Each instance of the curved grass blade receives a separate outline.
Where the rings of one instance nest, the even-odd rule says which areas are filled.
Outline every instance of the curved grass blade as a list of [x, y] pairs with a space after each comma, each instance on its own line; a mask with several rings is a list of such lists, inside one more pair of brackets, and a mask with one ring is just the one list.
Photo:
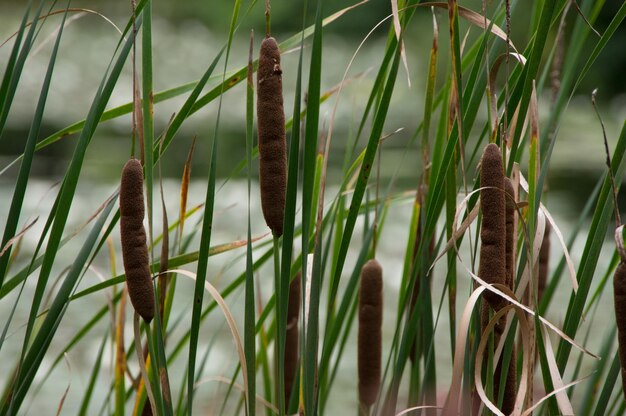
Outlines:
[[[578, 269], [577, 278], [579, 285], [578, 291], [571, 295], [563, 327], [563, 332], [573, 338], [576, 334], [579, 324], [579, 318], [583, 313], [588, 294], [592, 283], [601, 249], [609, 224], [613, 210], [612, 197], [612, 190], [609, 175], [605, 174], [604, 182], [599, 195], [589, 233]], [[626, 123], [625, 121], [612, 158], [612, 172], [615, 177], [622, 177], [625, 168], [624, 157], [626, 150]], [[571, 344], [561, 341], [557, 354], [557, 363], [561, 372], [565, 369], [571, 349]]]
[[[35, 112], [30, 129], [23, 154], [24, 158], [21, 165], [11, 203], [11, 205], [6, 222], [1, 246], [4, 247], [16, 232], [23, 203], [34, 154], [37, 137], [40, 132], [44, 110], [50, 86], [52, 76], [67, 14], [64, 14], [62, 22], [53, 48]], [[0, 288], [3, 284], [11, 253], [11, 248], [8, 248], [0, 257]]]
[[[536, 78], [538, 70], [542, 57], [544, 48], [547, 42], [543, 41], [546, 38], [552, 22], [552, 17], [556, 7], [556, 2], [544, 2], [541, 12], [538, 28], [534, 34], [535, 38], [526, 64], [523, 68], [519, 79], [512, 93], [509, 101], [507, 126], [510, 124], [519, 105], [519, 114], [526, 114], [531, 100], [531, 92], [533, 88], [533, 83]], [[511, 154], [518, 156], [518, 148], [522, 139], [521, 136], [524, 123], [517, 123], [516, 129], [512, 138]], [[510, 175], [516, 157], [511, 157], [506, 168], [506, 172]]]
[[120, 51], [119, 55], [113, 66], [109, 75], [104, 77], [89, 111], [88, 121], [85, 128], [82, 132], [77, 144], [58, 197], [58, 205], [50, 218], [54, 215], [54, 220], [50, 231], [50, 235], [46, 249], [28, 322], [25, 338], [24, 346], [28, 345], [30, 335], [55, 258], [72, 203], [86, 151], [90, 141], [97, 127], [99, 118], [115, 86], [133, 43], [133, 38], [131, 37], [125, 43]]
[[[191, 328], [191, 336], [189, 344], [189, 357], [187, 371], [187, 398], [188, 402], [187, 409], [189, 415], [191, 416], [193, 405], [194, 382], [196, 355], [199, 337], [199, 328], [202, 302], [204, 293], [204, 283], [206, 283], [209, 250], [212, 232], [216, 175], [218, 135], [222, 99], [224, 90], [222, 87], [218, 108], [217, 119], [213, 136], [210, 142], [210, 157], [207, 188], [206, 192], [205, 209], [202, 222], [202, 229], [197, 270], [197, 276], [195, 284]], [[224, 70], [226, 70], [234, 32], [242, 0], [235, 0], [229, 31], [228, 41], [225, 47], [226, 52], [224, 64]], [[215, 65], [222, 52], [220, 53], [214, 62]], [[226, 85], [223, 80], [222, 86]]]
[[348, 215], [337, 260], [337, 264], [332, 273], [333, 284], [330, 294], [330, 302], [332, 303], [335, 299], [339, 282], [339, 277], [344, 265], [347, 252], [356, 222], [356, 218], [362, 201], [373, 164], [389, 106], [396, 78], [399, 61], [398, 45], [394, 43], [392, 47], [396, 50], [389, 72], [388, 78], [383, 90], [380, 103], [377, 109], [373, 126], [364, 155], [350, 206]]
[[[0, 84], [0, 110], [5, 111], [4, 109], [7, 105], [8, 98], [9, 86], [16, 63], [22, 40], [27, 23], [29, 14], [32, 7], [32, 0], [29, 0], [18, 30], [16, 34], [16, 38], [10, 55], [7, 64], [3, 77], [2, 84]], [[0, 132], [4, 129], [0, 128]]]
[[[302, 245], [303, 249], [302, 264], [302, 271], [303, 281], [308, 275], [308, 256], [309, 238], [312, 228], [310, 213], [313, 208], [314, 193], [315, 160], [317, 148], [319, 121], [319, 99], [321, 87], [322, 55], [322, 16], [323, 0], [318, 0], [317, 2], [311, 59], [309, 74], [307, 113], [305, 124], [304, 151], [303, 155], [302, 198]], [[306, 345], [307, 353], [303, 358], [303, 373], [302, 387], [304, 394], [304, 408], [306, 414], [315, 414], [316, 401], [315, 373], [317, 365], [317, 328], [311, 326], [307, 323], [305, 337], [303, 341]], [[279, 365], [282, 365], [284, 352], [284, 343], [282, 337], [278, 357]], [[280, 321], [278, 329], [280, 335], [284, 334], [286, 322]], [[317, 310], [319, 305], [307, 305], [304, 310]], [[279, 367], [279, 383], [283, 378], [282, 367]], [[285, 296], [281, 296], [281, 310], [283, 303], [286, 307]], [[306, 304], [308, 297], [304, 295], [302, 304]], [[306, 312], [303, 317], [306, 323]], [[284, 406], [280, 405], [279, 410]], [[288, 294], [285, 289], [284, 294]]]
[[86, 391], [85, 391], [78, 414], [80, 416], [89, 415], [89, 404], [91, 400], [93, 393], [100, 371], [104, 351], [104, 347], [106, 346], [108, 335], [104, 335], [102, 342], [94, 360], [94, 365], [92, 369], [91, 375], [88, 382]]
[[142, 150], [145, 159], [143, 160], [146, 191], [149, 240], [152, 244], [153, 238], [153, 156], [152, 151], [154, 138], [153, 113], [153, 89], [152, 85], [153, 81], [152, 58], [152, 1], [148, 0], [143, 12], [142, 39], [142, 98], [143, 128], [143, 143], [144, 147]]
[[[35, 32], [37, 28], [41, 28], [36, 24], [32, 24], [29, 29], [23, 44], [20, 42], [24, 32], [28, 14], [32, 4], [32, 0], [28, 4], [27, 10], [24, 15], [15, 44], [8, 62], [0, 89], [0, 139], [2, 139], [2, 135], [15, 93], [27, 58], [34, 41]], [[34, 21], [38, 20], [44, 5], [44, 1], [42, 0], [35, 14]], [[22, 46], [18, 56], [17, 53], [21, 43]]]
[[[18, 375], [2, 405], [2, 414], [11, 409], [17, 412], [25, 397], [40, 365], [67, 308], [71, 292], [73, 291], [78, 280], [88, 264], [88, 258], [94, 247], [97, 239], [113, 207], [115, 200], [111, 200], [94, 225], [89, 235], [62, 284], [39, 330], [35, 336], [29, 349], [22, 362]], [[5, 400], [10, 397], [9, 401]]]
[[[600, 416], [604, 415], [608, 406], [608, 403], [616, 384], [619, 384], [617, 380], [619, 376], [621, 367], [620, 366], [620, 361], [618, 353], [616, 352], [614, 357], [610, 368], [605, 380], [605, 382], [599, 397], [597, 401], [594, 416]], [[622, 396], [619, 393], [618, 396]]]

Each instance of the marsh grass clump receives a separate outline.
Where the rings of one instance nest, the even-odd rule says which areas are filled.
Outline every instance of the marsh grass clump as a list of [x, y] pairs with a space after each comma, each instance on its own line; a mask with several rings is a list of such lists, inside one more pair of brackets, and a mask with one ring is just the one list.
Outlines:
[[299, 271], [292, 281], [289, 287], [289, 292], [287, 316], [286, 334], [284, 364], [284, 377], [285, 401], [288, 405], [292, 393], [294, 381], [296, 377], [297, 373], [299, 358], [299, 330], [298, 326], [301, 301], [301, 274]]
[[371, 259], [362, 267], [359, 294], [358, 360], [359, 399], [362, 404], [369, 407], [375, 402], [379, 391], [381, 380], [382, 329], [383, 303], [383, 291], [382, 268], [380, 264], [376, 259]]
[[263, 215], [268, 226], [276, 237], [282, 236], [285, 204], [287, 175], [286, 170], [286, 152], [285, 119], [283, 104], [282, 83], [282, 70], [280, 64], [280, 52], [276, 40], [272, 37], [267, 37], [262, 42], [260, 51], [257, 78], [257, 109], [261, 199]]
[[120, 224], [123, 261], [129, 295], [134, 308], [147, 324], [153, 319], [155, 311], [155, 299], [149, 264], [146, 233], [143, 223], [145, 212], [143, 190], [143, 169], [140, 161], [133, 158], [128, 161], [123, 168], [120, 189]]

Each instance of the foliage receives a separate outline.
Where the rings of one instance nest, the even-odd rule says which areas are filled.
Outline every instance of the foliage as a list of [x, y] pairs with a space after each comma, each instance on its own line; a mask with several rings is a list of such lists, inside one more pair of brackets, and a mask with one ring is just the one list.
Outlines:
[[[213, 393], [212, 411], [224, 414], [320, 414], [337, 412], [338, 386], [350, 384], [353, 409], [368, 414], [435, 414], [434, 406], [454, 415], [462, 408], [500, 415], [504, 389], [494, 384], [497, 361], [516, 364], [518, 391], [513, 414], [622, 414], [626, 406], [620, 387], [614, 316], [595, 312], [611, 290], [609, 279], [619, 259], [615, 253], [608, 267], [598, 261], [605, 251], [616, 251], [604, 238], [612, 230], [617, 194], [626, 166], [626, 123], [609, 156], [608, 172], [598, 179], [595, 194], [588, 196], [584, 213], [593, 218], [587, 236], [580, 225], [564, 236], [545, 202], [548, 174], [563, 118], [570, 101], [626, 17], [626, 4], [621, 5], [604, 31], [595, 35], [593, 26], [606, 7], [603, 1], [486, 2], [477, 10], [453, 0], [437, 3], [391, 0], [393, 13], [380, 23], [388, 35], [374, 75], [366, 74], [367, 100], [358, 108], [346, 146], [333, 133], [334, 119], [351, 101], [344, 91], [350, 68], [337, 88], [323, 91], [325, 28], [350, 27], [350, 21], [372, 5], [364, 1], [336, 12], [328, 1], [273, 3], [271, 16], [292, 13], [299, 17], [280, 30], [296, 32], [279, 43], [282, 51], [299, 48], [293, 98], [293, 114], [287, 114], [288, 175], [283, 236], [279, 238], [252, 235], [252, 185], [258, 149], [254, 146], [254, 74], [258, 63], [250, 53], [249, 64], [230, 71], [228, 60], [249, 55], [237, 47], [233, 36], [254, 26], [263, 11], [262, 2], [234, 0], [222, 46], [198, 81], [154, 92], [153, 54], [160, 46], [152, 42], [153, 16], [161, 5], [145, 0], [134, 3], [86, 117], [47, 136], [40, 130], [48, 96], [57, 72], [65, 25], [76, 10], [56, 2], [30, 0], [12, 42], [0, 88], [0, 141], [9, 119], [25, 65], [41, 39], [43, 25], [59, 25], [22, 155], [9, 165], [18, 168], [4, 228], [0, 258], [0, 302], [7, 313], [0, 340], [1, 360], [10, 367], [0, 401], [1, 414], [20, 414], [48, 382], [65, 355], [81, 344], [97, 345], [88, 363], [89, 380], [79, 404], [80, 414], [140, 412], [148, 405], [158, 414], [188, 414], [201, 411], [207, 389]], [[148, 244], [159, 312], [149, 326], [127, 316], [125, 276], [115, 270], [119, 207], [117, 190], [94, 201], [92, 215], [76, 218], [75, 202], [81, 198], [80, 178], [102, 122], [132, 113], [132, 136], [126, 153], [143, 159], [147, 201]], [[488, 285], [477, 275], [481, 211], [476, 166], [487, 143], [497, 143], [504, 159], [504, 169], [518, 189], [514, 287]], [[373, 257], [382, 263], [386, 308], [381, 391], [372, 407], [358, 405], [355, 363], [358, 287], [362, 266]], [[232, 174], [247, 171], [247, 239], [217, 244], [213, 229], [222, 220], [214, 208], [221, 195], [217, 168], [223, 155], [220, 121], [224, 112], [245, 113], [246, 152]], [[201, 140], [207, 147], [203, 205], [187, 208], [194, 148], [190, 149], [178, 195], [164, 194], [160, 164], [171, 156], [167, 149], [186, 147], [178, 131], [193, 114], [205, 109], [217, 110], [216, 121]], [[34, 158], [58, 141], [73, 143], [74, 151], [46, 218], [34, 250], [23, 249], [22, 241], [34, 233], [24, 205], [32, 183]], [[423, 111], [416, 111], [403, 157], [414, 168], [410, 190], [380, 178], [380, 153], [398, 131], [390, 132], [395, 95], [405, 88], [405, 74], [412, 85], [425, 85]], [[292, 397], [282, 397], [289, 283], [301, 271], [300, 360]], [[552, 228], [553, 265], [545, 292], [538, 293], [539, 254], [547, 222]], [[227, 376], [209, 373], [219, 337], [231, 337], [235, 351]], [[132, 65], [135, 80], [128, 104], [111, 108], [110, 99], [125, 65]], [[432, 18], [430, 54], [414, 56], [407, 33]], [[155, 130], [154, 115], [163, 100], [185, 99], [163, 132]], [[393, 210], [410, 211], [404, 234], [393, 236], [393, 245], [384, 245]], [[480, 313], [484, 290], [506, 297], [507, 305], [484, 320]], [[215, 259], [225, 253], [236, 255], [236, 276], [221, 282]], [[581, 331], [583, 318], [604, 326], [600, 352]], [[510, 24], [530, 11], [529, 29], [523, 41], [510, 39]], [[76, 302], [89, 300], [88, 320], [76, 327], [68, 317]], [[90, 285], [84, 277], [103, 260], [112, 266], [99, 283]], [[170, 224], [165, 216], [166, 200], [181, 200], [178, 218]], [[336, 148], [345, 149], [342, 167], [331, 171], [327, 162]], [[245, 94], [245, 105], [235, 109], [222, 104], [228, 94]], [[426, 73], [416, 73], [408, 63], [415, 58], [429, 63]], [[385, 264], [385, 251], [404, 256], [403, 265]], [[70, 266], [61, 272], [60, 254], [73, 246]], [[273, 294], [269, 296], [262, 278], [274, 269]], [[333, 108], [328, 127], [322, 122], [324, 102]], [[62, 410], [68, 390], [47, 408]], [[569, 292], [569, 305], [559, 304], [557, 290]], [[257, 32], [251, 40], [254, 50], [263, 35]], [[134, 343], [124, 338], [132, 323]], [[584, 400], [574, 400], [574, 391], [584, 392]], [[562, 325], [547, 312], [563, 315]], [[53, 344], [64, 341], [60, 354]], [[83, 223], [76, 231], [67, 223]], [[204, 386], [206, 378], [219, 382]]]

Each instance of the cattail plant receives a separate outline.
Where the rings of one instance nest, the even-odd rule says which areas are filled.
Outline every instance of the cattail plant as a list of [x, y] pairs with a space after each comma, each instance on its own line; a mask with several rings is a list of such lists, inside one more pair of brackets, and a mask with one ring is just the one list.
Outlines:
[[276, 40], [272, 37], [266, 37], [261, 44], [257, 77], [257, 103], [258, 137], [260, 172], [260, 182], [262, 209], [266, 223], [276, 237], [281, 236], [283, 232], [283, 225], [287, 178], [286, 169], [286, 153], [285, 120], [283, 105], [282, 86], [282, 71], [280, 65], [280, 52]]
[[[515, 192], [512, 181], [508, 178], [504, 180], [506, 199], [505, 203], [506, 245], [505, 256], [506, 254], [506, 284], [509, 289], [514, 290], [515, 282], [515, 213], [516, 209]], [[515, 347], [513, 347], [508, 367], [504, 389], [503, 400], [501, 410], [507, 415], [513, 412], [517, 390], [516, 383]], [[499, 389], [502, 373], [503, 357], [501, 356], [494, 373], [494, 396], [499, 397]], [[497, 326], [498, 329], [496, 335], [498, 342], [506, 324], [506, 319], [504, 316]]]
[[301, 300], [301, 274], [299, 271], [292, 281], [289, 287], [289, 292], [287, 316], [286, 334], [284, 364], [284, 385], [285, 403], [288, 404], [292, 393], [293, 386], [297, 373], [299, 357], [299, 330], [298, 325]]
[[145, 213], [143, 191], [143, 170], [140, 161], [133, 158], [128, 161], [123, 168], [120, 191], [120, 220], [122, 255], [129, 295], [134, 308], [147, 324], [153, 319], [155, 311], [155, 300], [149, 265], [149, 260], [146, 240], [146, 233], [143, 223]]
[[506, 238], [505, 256], [506, 256], [505, 266], [506, 274], [506, 285], [513, 291], [515, 287], [515, 237], [516, 233], [515, 226], [516, 201], [515, 196], [515, 191], [512, 180], [506, 177], [504, 182], [505, 196], [505, 216]]
[[[513, 268], [513, 233], [514, 217], [508, 215], [514, 212], [514, 205], [508, 204], [505, 195], [505, 183], [508, 183], [507, 193], [513, 194], [512, 184], [505, 181], [502, 158], [499, 147], [492, 143], [485, 148], [481, 162], [480, 187], [480, 206], [482, 211], [480, 260], [479, 267], [479, 277], [491, 284], [506, 284], [511, 287], [513, 280], [511, 273]], [[481, 328], [485, 328], [489, 321], [490, 308], [497, 312], [506, 305], [503, 299], [491, 292], [485, 290], [484, 294], [486, 302], [483, 302], [481, 312]], [[499, 388], [502, 369], [501, 359], [496, 365], [494, 373], [494, 397], [499, 397]], [[494, 326], [494, 342], [496, 346], [499, 342], [506, 322], [504, 317]], [[515, 377], [510, 370], [510, 364], [507, 378], [512, 379], [514, 391], [515, 385]], [[503, 407], [508, 407], [509, 403], [505, 397]], [[512, 402], [516, 398], [513, 393]], [[510, 247], [506, 244], [511, 240]], [[505, 390], [505, 396], [509, 393]], [[508, 379], [506, 385], [510, 384]]]
[[383, 303], [383, 291], [382, 268], [380, 264], [376, 259], [371, 259], [362, 267], [359, 294], [359, 317], [358, 340], [358, 368], [359, 398], [361, 405], [369, 408], [376, 400], [379, 391], [381, 380], [382, 329]]
[[[481, 241], [479, 270], [478, 274], [481, 279], [490, 284], [505, 283], [506, 261], [505, 257], [506, 251], [506, 231], [503, 163], [499, 147], [492, 143], [486, 147], [482, 156], [480, 182], [481, 189], [480, 194], [480, 206], [482, 213], [482, 218], [480, 235]], [[484, 295], [490, 306], [497, 312], [504, 306], [504, 299], [489, 291], [485, 291]]]
[[547, 283], [549, 265], [550, 249], [550, 240], [551, 228], [550, 224], [546, 221], [544, 234], [538, 260], [539, 261], [538, 280], [538, 300], [540, 303]]

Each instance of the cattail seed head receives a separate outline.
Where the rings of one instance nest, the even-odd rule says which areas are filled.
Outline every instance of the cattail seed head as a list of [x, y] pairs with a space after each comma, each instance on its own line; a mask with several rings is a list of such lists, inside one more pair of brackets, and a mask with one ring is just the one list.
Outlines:
[[286, 170], [286, 152], [285, 121], [282, 90], [282, 72], [280, 64], [280, 53], [276, 39], [267, 36], [262, 42], [260, 51], [257, 78], [257, 113], [261, 199], [263, 212], [266, 223], [275, 236], [281, 236], [283, 232], [284, 208], [285, 204], [287, 175]]
[[[517, 391], [516, 368], [515, 362], [516, 352], [515, 345], [512, 350], [505, 382], [502, 405], [500, 409], [505, 415], [509, 415], [513, 413]], [[499, 387], [502, 374], [502, 369], [503, 357], [501, 356], [494, 373], [494, 396], [495, 398], [499, 397]]]
[[291, 396], [294, 383], [297, 373], [299, 357], [299, 350], [298, 346], [299, 340], [299, 330], [298, 325], [301, 300], [301, 274], [299, 271], [290, 284], [289, 289], [285, 348], [284, 363], [284, 374], [285, 404], [289, 402]]
[[141, 317], [148, 323], [153, 319], [155, 311], [154, 291], [150, 273], [146, 234], [143, 222], [145, 211], [143, 193], [143, 172], [141, 164], [138, 159], [130, 159], [123, 167], [120, 191], [120, 224], [123, 261], [129, 295], [134, 308]]
[[504, 181], [506, 197], [505, 203], [506, 209], [506, 253], [505, 251], [506, 261], [505, 265], [506, 269], [506, 283], [510, 290], [514, 290], [515, 280], [515, 219], [516, 207], [515, 192], [513, 184], [509, 178], [505, 178], [505, 183]]
[[[489, 284], [505, 283], [506, 263], [505, 255], [506, 249], [506, 230], [503, 162], [498, 146], [492, 143], [486, 147], [482, 157], [481, 165], [480, 184], [481, 188], [480, 195], [480, 205], [482, 213], [482, 219], [480, 236], [481, 240], [479, 271], [478, 276]], [[505, 305], [505, 301], [495, 294], [485, 290], [484, 295], [492, 308], [497, 311]]]
[[370, 406], [375, 402], [380, 388], [381, 375], [382, 334], [383, 294], [382, 268], [378, 260], [372, 259], [362, 267], [359, 294], [359, 317], [358, 340], [358, 366], [359, 388], [359, 400], [365, 405]]
[[626, 396], [626, 263], [622, 259], [615, 270], [613, 283], [614, 285], [614, 302], [616, 322], [618, 333], [618, 351], [621, 365], [622, 387], [625, 398]]
[[[515, 219], [516, 207], [515, 192], [513, 183], [510, 179], [505, 177], [504, 180], [505, 199], [506, 225], [506, 249], [505, 253], [506, 257], [506, 285], [512, 290], [514, 290], [515, 282]], [[511, 414], [514, 407], [517, 389], [516, 381], [515, 348], [514, 346], [509, 363], [506, 381], [505, 383], [502, 407], [501, 409], [504, 414]], [[496, 367], [494, 378], [494, 394], [498, 397], [500, 381], [502, 373], [502, 364], [503, 358], [501, 357]], [[504, 318], [499, 324], [502, 332], [506, 323], [506, 318]]]

